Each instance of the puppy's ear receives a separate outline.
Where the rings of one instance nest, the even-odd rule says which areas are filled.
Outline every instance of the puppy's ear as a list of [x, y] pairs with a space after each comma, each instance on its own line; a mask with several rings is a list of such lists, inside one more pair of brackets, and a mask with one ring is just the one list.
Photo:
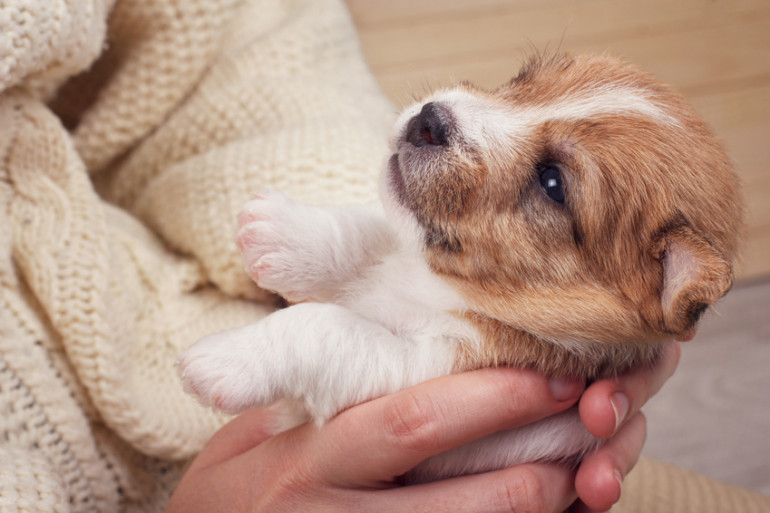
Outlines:
[[663, 269], [663, 281], [660, 299], [664, 326], [665, 331], [686, 339], [694, 334], [695, 326], [704, 311], [723, 296], [731, 287], [733, 279], [732, 265], [704, 238], [695, 233], [686, 222], [678, 222], [662, 230], [655, 247], [656, 258], [661, 262]]

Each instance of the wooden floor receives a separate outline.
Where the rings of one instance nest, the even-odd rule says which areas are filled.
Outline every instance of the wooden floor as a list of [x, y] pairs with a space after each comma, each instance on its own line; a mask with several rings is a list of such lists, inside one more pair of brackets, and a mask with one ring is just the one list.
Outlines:
[[709, 122], [726, 143], [742, 177], [749, 214], [748, 238], [739, 277], [748, 280], [770, 275], [770, 0], [755, 0], [511, 0], [346, 0], [359, 32], [365, 56], [387, 95], [400, 106], [431, 88], [463, 79], [491, 88], [510, 78], [531, 50], [558, 49], [570, 52], [611, 52], [627, 57], [677, 87]]

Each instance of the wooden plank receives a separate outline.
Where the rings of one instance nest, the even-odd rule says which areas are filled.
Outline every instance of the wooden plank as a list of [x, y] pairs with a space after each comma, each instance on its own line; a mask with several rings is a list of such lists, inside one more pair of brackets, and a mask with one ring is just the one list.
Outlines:
[[741, 12], [766, 7], [766, 0], [718, 0], [714, 1], [698, 0], [679, 0], [672, 2], [665, 0], [646, 0], [642, 2], [631, 0], [582, 0], [578, 2], [571, 0], [443, 0], [439, 2], [432, 0], [345, 0], [356, 24], [362, 32], [368, 34], [385, 27], [429, 26], [433, 24], [452, 23], [465, 23], [476, 18], [502, 18], [508, 23], [532, 22], [543, 19], [544, 14], [549, 16], [544, 22], [537, 25], [523, 25], [529, 29], [555, 26], [564, 21], [578, 21], [587, 27], [600, 26], [612, 19], [611, 27], [618, 28], [617, 24], [647, 24], [652, 20], [667, 19], [672, 21], [678, 18], [720, 17], [727, 13]]
[[[687, 95], [694, 95], [701, 91], [706, 92], [722, 87], [765, 79], [770, 76], [770, 15], [746, 20], [734, 20], [730, 23], [687, 31], [653, 34], [602, 42], [575, 43], [569, 36], [563, 46], [570, 52], [613, 52], [632, 60], [676, 86]], [[524, 56], [530, 53], [530, 43], [523, 42], [503, 50], [467, 52], [453, 60], [417, 61], [396, 66], [378, 67], [372, 62], [373, 69], [386, 93], [400, 105], [411, 99], [414, 91], [423, 92], [425, 82], [434, 87], [451, 84], [459, 80], [468, 79], [483, 87], [495, 87], [515, 74]], [[547, 40], [531, 40], [536, 48], [546, 48]], [[410, 46], [425, 48], [414, 40]]]
[[770, 223], [763, 223], [765, 224], [751, 225], [747, 233], [747, 244], [744, 249], [742, 255], [742, 261], [738, 268], [737, 279], [741, 281], [752, 280], [766, 278], [770, 273], [770, 269], [768, 269], [768, 255], [770, 255]]
[[481, 12], [497, 12], [514, 9], [520, 11], [544, 5], [559, 4], [564, 4], [564, 0], [445, 0], [439, 2], [432, 0], [346, 0], [349, 9], [358, 27], [364, 31], [368, 31], [375, 27], [392, 24], [410, 24], [419, 23], [428, 18], [433, 19], [438, 18], [457, 17], [461, 18]]
[[[765, 81], [770, 78], [770, 11], [768, 14], [750, 19], [734, 19], [716, 26], [698, 30], [675, 32], [630, 40], [614, 42], [609, 49], [634, 61], [680, 89], [688, 98], [715, 90], [725, 90], [738, 85]], [[601, 51], [605, 46], [595, 43], [578, 47], [582, 51]]]
[[770, 79], [764, 85], [696, 96], [691, 101], [694, 107], [714, 128], [719, 137], [724, 141], [740, 175], [747, 206], [747, 216], [748, 228], [742, 263], [738, 275], [739, 279], [750, 279], [770, 275], [770, 128]]
[[528, 41], [532, 41], [540, 48], [557, 45], [564, 35], [568, 44], [604, 43], [662, 31], [678, 32], [700, 27], [720, 25], [730, 17], [743, 16], [752, 19], [770, 10], [766, 1], [726, 2], [707, 3], [700, 0], [651, 0], [643, 2], [622, 2], [603, 0], [588, 0], [580, 2], [556, 2], [546, 3], [536, 9], [523, 10], [514, 6], [490, 10], [479, 8], [466, 12], [461, 16], [423, 16], [403, 19], [399, 22], [371, 27], [360, 35], [370, 63], [376, 71], [385, 71], [391, 66], [411, 65], [420, 66], [431, 63], [475, 60], [492, 52], [507, 52], [528, 46]]

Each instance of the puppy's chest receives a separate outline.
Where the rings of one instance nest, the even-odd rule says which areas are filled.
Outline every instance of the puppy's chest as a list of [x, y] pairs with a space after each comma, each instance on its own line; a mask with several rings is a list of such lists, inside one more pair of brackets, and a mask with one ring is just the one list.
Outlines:
[[367, 269], [358, 280], [350, 284], [336, 302], [367, 319], [383, 326], [400, 338], [415, 340], [433, 340], [450, 342], [477, 338], [476, 329], [463, 319], [460, 314], [466, 308], [462, 298], [447, 284], [432, 272], [421, 258], [404, 251], [388, 255], [381, 261]]

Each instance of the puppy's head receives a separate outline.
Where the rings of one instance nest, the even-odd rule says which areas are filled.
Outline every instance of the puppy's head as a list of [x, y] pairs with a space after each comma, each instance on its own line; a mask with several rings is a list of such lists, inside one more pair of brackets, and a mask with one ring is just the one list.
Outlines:
[[392, 215], [417, 234], [430, 267], [459, 291], [477, 317], [492, 320], [569, 348], [625, 343], [650, 344], [675, 337], [688, 338], [704, 309], [722, 296], [731, 285], [742, 215], [737, 179], [727, 156], [704, 122], [677, 94], [645, 72], [611, 57], [563, 57], [531, 60], [512, 81], [491, 92], [466, 84], [438, 92], [405, 110], [397, 122], [391, 142], [393, 153], [383, 177], [383, 200]]

